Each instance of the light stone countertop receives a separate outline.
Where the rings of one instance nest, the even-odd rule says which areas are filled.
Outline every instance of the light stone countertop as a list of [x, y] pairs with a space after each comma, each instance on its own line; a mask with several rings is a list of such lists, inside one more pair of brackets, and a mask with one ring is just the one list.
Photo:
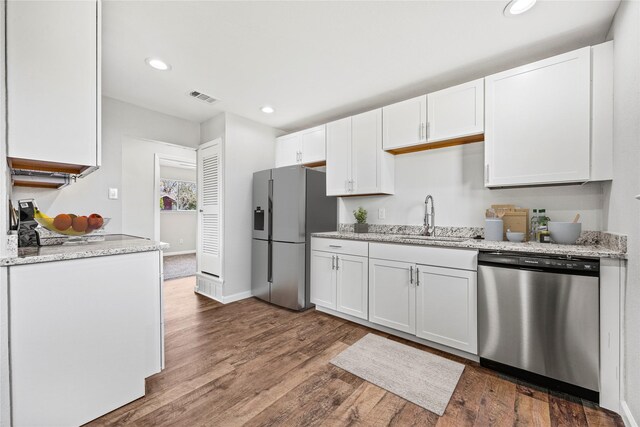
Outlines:
[[67, 260], [132, 253], [164, 250], [169, 248], [169, 244], [127, 235], [106, 235], [104, 241], [91, 241], [85, 244], [71, 245], [59, 245], [28, 248], [19, 248], [17, 256], [0, 258], [0, 267], [40, 263]]
[[563, 245], [559, 244], [530, 242], [517, 243], [505, 241], [500, 242], [492, 241], [486, 241], [482, 239], [462, 238], [454, 241], [444, 240], [434, 240], [423, 239], [418, 236], [380, 233], [358, 233], [339, 231], [331, 232], [312, 233], [312, 237], [317, 237], [375, 242], [406, 244], [455, 248], [477, 249], [483, 251], [499, 251], [568, 256], [602, 258], [609, 258], [626, 259], [626, 252], [618, 251], [598, 245]]

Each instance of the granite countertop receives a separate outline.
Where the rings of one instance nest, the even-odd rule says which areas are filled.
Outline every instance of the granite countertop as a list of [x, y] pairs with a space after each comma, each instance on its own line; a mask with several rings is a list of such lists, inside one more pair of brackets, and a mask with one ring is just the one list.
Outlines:
[[447, 236], [442, 238], [452, 238], [457, 240], [437, 240], [438, 233], [435, 240], [428, 240], [415, 235], [403, 234], [373, 233], [355, 233], [348, 231], [313, 233], [312, 237], [318, 237], [376, 242], [405, 244], [457, 248], [475, 249], [483, 251], [502, 251], [552, 255], [626, 259], [626, 251], [616, 250], [600, 245], [585, 244], [565, 245], [549, 243], [525, 242], [521, 243], [488, 241], [464, 237]]
[[0, 266], [10, 266], [49, 262], [103, 256], [125, 254], [140, 252], [163, 250], [169, 247], [168, 243], [158, 242], [133, 236], [125, 235], [107, 235], [103, 241], [91, 241], [85, 244], [71, 245], [60, 245], [23, 248], [18, 249], [18, 256], [0, 258]]

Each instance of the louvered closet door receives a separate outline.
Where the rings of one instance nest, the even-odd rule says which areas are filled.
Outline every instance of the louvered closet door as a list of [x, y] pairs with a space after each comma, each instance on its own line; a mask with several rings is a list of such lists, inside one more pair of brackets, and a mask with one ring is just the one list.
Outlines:
[[201, 146], [198, 150], [199, 229], [198, 255], [199, 271], [219, 276], [221, 275], [221, 221], [222, 217], [221, 182], [222, 171], [221, 162], [221, 140], [216, 140]]

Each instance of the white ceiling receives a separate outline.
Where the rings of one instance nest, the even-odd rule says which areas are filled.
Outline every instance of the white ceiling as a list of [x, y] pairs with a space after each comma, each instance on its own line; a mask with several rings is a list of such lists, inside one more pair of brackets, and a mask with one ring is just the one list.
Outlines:
[[[573, 49], [603, 42], [620, 1], [541, 1], [525, 15], [507, 18], [501, 14], [508, 0], [498, 1], [275, 2], [137, 1], [104, 1], [103, 6], [103, 93], [108, 96], [200, 123], [222, 111], [228, 111], [280, 129], [294, 130], [328, 121]], [[170, 72], [158, 72], [144, 63], [146, 57], [159, 57], [173, 65]], [[213, 106], [186, 96], [193, 89], [222, 100]], [[276, 107], [275, 114], [267, 115], [259, 110], [264, 103]]]

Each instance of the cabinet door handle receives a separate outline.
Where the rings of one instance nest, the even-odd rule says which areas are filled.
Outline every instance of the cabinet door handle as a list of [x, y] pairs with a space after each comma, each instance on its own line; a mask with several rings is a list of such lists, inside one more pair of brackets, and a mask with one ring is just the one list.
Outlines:
[[336, 256], [336, 270], [339, 270], [339, 258], [340, 257]]
[[342, 246], [340, 245], [335, 245], [331, 244], [330, 246], [329, 244], [329, 247], [334, 248], [342, 248]]
[[488, 164], [486, 164], [485, 169], [485, 183], [489, 183], [489, 179], [490, 165]]
[[353, 180], [351, 180], [350, 183], [350, 191], [353, 192], [354, 190], [354, 185], [355, 181]]
[[420, 268], [416, 267], [416, 286], [420, 286], [419, 273], [419, 269]]
[[410, 284], [413, 284], [413, 266], [410, 266]]
[[426, 127], [426, 139], [428, 140], [430, 136], [430, 122], [427, 122]]
[[336, 269], [335, 268], [335, 255], [332, 255], [332, 270]]
[[345, 181], [345, 192], [348, 192], [349, 191], [348, 182], [350, 181], [346, 180]]

